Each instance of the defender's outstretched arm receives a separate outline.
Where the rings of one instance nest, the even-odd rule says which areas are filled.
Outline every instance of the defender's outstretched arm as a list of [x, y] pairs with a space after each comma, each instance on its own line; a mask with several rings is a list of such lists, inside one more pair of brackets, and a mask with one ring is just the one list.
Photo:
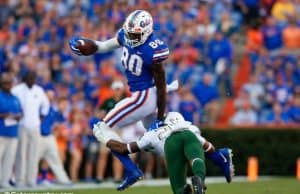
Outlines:
[[136, 142], [132, 142], [127, 144], [114, 140], [112, 140], [107, 143], [107, 147], [111, 149], [111, 150], [121, 154], [127, 154], [139, 152], [140, 150]]

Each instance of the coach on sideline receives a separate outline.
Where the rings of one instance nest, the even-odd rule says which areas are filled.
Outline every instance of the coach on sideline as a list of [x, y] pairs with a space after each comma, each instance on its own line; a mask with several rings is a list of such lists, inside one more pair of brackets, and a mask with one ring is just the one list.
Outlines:
[[15, 170], [16, 178], [16, 187], [22, 187], [26, 185], [32, 187], [36, 186], [37, 175], [38, 169], [38, 158], [40, 133], [41, 123], [41, 119], [48, 114], [49, 108], [49, 101], [43, 89], [39, 86], [35, 84], [36, 80], [36, 73], [32, 71], [28, 71], [23, 78], [23, 83], [19, 84], [12, 89], [12, 93], [17, 96], [21, 104], [23, 116], [20, 122], [20, 126], [19, 141], [16, 159], [16, 166]]
[[15, 159], [16, 154], [17, 146], [18, 123], [22, 115], [21, 111], [21, 107], [19, 101], [16, 97], [11, 94], [11, 90], [13, 82], [13, 79], [11, 75], [7, 73], [2, 73], [0, 79], [0, 139], [0, 188], [10, 188], [9, 181], [10, 177], [12, 174], [13, 166]]

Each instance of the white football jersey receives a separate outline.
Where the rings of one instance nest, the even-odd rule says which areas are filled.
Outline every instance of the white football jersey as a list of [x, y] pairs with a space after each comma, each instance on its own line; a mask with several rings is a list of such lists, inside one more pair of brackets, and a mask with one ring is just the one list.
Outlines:
[[[179, 132], [177, 131], [172, 131], [170, 128], [168, 131], [168, 128], [162, 128], [162, 129], [150, 131], [145, 133], [144, 134], [138, 141], [137, 139], [137, 144], [140, 150], [148, 151], [156, 153], [160, 155], [164, 155], [164, 148], [165, 140], [174, 132]], [[194, 133], [198, 139], [202, 146], [205, 142], [207, 140], [203, 137], [201, 135], [200, 129], [194, 125], [191, 125], [187, 128], [181, 129], [184, 130], [188, 130]]]

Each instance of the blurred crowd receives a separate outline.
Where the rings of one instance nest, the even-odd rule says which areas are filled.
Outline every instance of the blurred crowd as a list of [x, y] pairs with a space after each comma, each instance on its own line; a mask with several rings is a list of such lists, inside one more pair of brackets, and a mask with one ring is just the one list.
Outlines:
[[260, 19], [252, 20], [247, 27], [246, 31], [247, 37], [245, 48], [245, 52], [250, 61], [251, 68], [250, 72], [249, 82], [244, 84], [238, 93], [234, 103], [237, 110], [236, 114], [232, 118], [232, 124], [239, 125], [254, 125], [258, 124], [272, 126], [292, 126], [299, 125], [300, 121], [300, 19], [300, 1], [281, 0], [279, 1], [265, 1], [265, 7], [266, 15], [263, 20]]
[[[300, 0], [207, 0], [199, 1], [159, 0], [120, 0], [116, 1], [100, 0], [38, 0], [0, 0], [0, 71], [12, 73], [14, 85], [21, 82], [26, 72], [37, 72], [37, 82], [48, 94], [51, 106], [55, 109], [62, 107], [64, 122], [52, 128], [58, 143], [60, 158], [69, 165], [68, 171], [73, 181], [78, 180], [80, 166], [84, 157], [86, 170], [80, 174], [87, 179], [93, 177], [93, 168], [99, 152], [103, 161], [99, 160], [97, 176], [100, 182], [105, 176], [107, 150], [101, 150], [91, 133], [91, 124], [112, 106], [107, 102], [113, 98], [120, 98], [117, 90], [122, 89], [122, 95], [129, 95], [120, 59], [120, 49], [113, 52], [86, 57], [78, 57], [71, 53], [67, 42], [71, 36], [80, 35], [92, 39], [103, 40], [113, 37], [119, 28], [121, 28], [125, 18], [134, 9], [146, 9], [153, 15], [155, 33], [168, 44], [171, 54], [166, 64], [167, 82], [178, 79], [182, 86], [178, 92], [169, 95], [168, 109], [181, 112], [186, 119], [198, 124], [207, 124], [212, 125], [217, 123], [223, 100], [234, 97], [236, 112], [229, 122], [234, 125], [244, 125], [267, 124], [271, 125], [300, 123]], [[234, 52], [242, 48], [250, 59], [251, 66], [250, 79], [239, 91], [234, 91], [233, 83], [234, 71], [239, 67]], [[141, 134], [138, 127], [132, 126], [131, 133], [137, 135]], [[154, 162], [148, 162], [147, 171], [150, 177]], [[122, 175], [116, 171], [113, 178], [118, 181]], [[246, 43], [240, 42], [240, 37], [246, 35]]]

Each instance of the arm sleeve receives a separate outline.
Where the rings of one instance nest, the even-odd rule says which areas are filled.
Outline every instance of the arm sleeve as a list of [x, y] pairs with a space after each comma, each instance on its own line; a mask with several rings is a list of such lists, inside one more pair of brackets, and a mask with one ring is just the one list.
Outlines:
[[105, 53], [121, 47], [121, 45], [120, 45], [117, 37], [114, 37], [114, 38], [104, 41], [95, 41], [96, 44], [98, 48], [98, 53]]
[[19, 88], [15, 86], [16, 87], [14, 87], [11, 89], [11, 93], [18, 98], [19, 94], [18, 96], [19, 92]]
[[154, 138], [155, 138], [156, 134], [154, 132], [150, 131], [151, 132], [147, 132], [138, 140], [136, 142], [140, 150], [143, 150], [151, 148], [152, 146], [151, 140]]
[[160, 63], [167, 59], [169, 56], [169, 49], [167, 45], [163, 42], [161, 41], [160, 45], [158, 45], [158, 47], [154, 49], [153, 58], [152, 57], [153, 63]]
[[197, 139], [200, 141], [201, 145], [204, 145], [207, 140], [199, 134], [196, 134]]
[[205, 145], [203, 144], [207, 141], [206, 140], [205, 138], [201, 136], [201, 132], [199, 128], [193, 125], [188, 128], [188, 129], [195, 134], [195, 135], [201, 144], [201, 145]]
[[41, 112], [41, 115], [46, 116], [48, 113], [50, 108], [50, 104], [48, 99], [44, 91], [41, 89], [40, 96], [41, 94], [41, 110], [40, 108]]

